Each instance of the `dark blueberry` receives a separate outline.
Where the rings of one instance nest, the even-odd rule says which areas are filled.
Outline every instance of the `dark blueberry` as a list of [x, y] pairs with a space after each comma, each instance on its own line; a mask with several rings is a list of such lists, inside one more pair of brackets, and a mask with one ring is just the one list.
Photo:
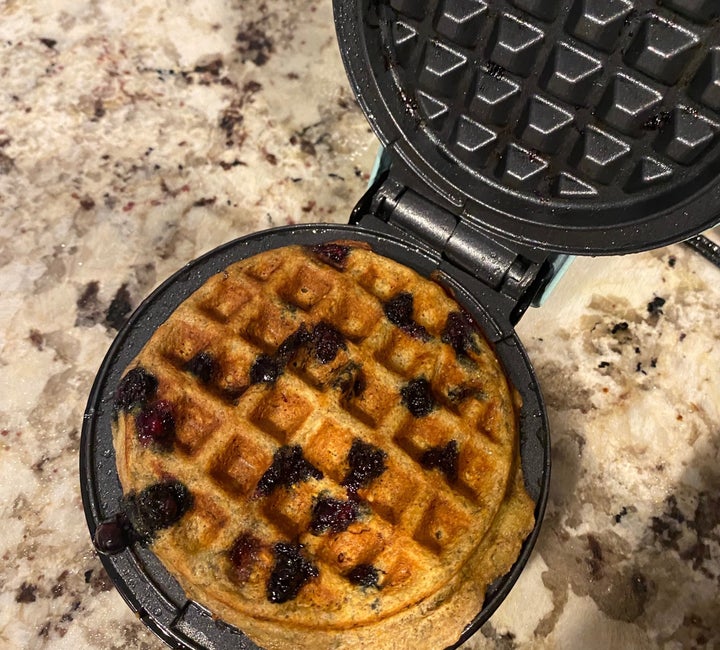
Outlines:
[[150, 540], [157, 531], [168, 527], [177, 522], [189, 509], [192, 505], [192, 496], [184, 484], [178, 481], [171, 480], [150, 485], [138, 493], [131, 493], [124, 498], [124, 509], [137, 535], [144, 540]]
[[469, 316], [460, 312], [451, 312], [448, 316], [445, 327], [442, 334], [441, 340], [450, 345], [455, 351], [458, 356], [465, 355], [471, 350], [477, 351], [477, 346], [474, 339], [475, 326]]
[[424, 327], [413, 320], [413, 309], [414, 299], [411, 293], [407, 292], [401, 292], [395, 296], [384, 305], [384, 311], [389, 321], [410, 335], [421, 340], [426, 341], [430, 339], [430, 335]]
[[412, 380], [405, 386], [401, 390], [402, 402], [414, 417], [418, 418], [426, 416], [434, 409], [435, 403], [432, 396], [430, 383], [425, 378], [418, 378]]
[[287, 364], [300, 349], [312, 340], [312, 336], [303, 322], [298, 329], [285, 339], [278, 348], [276, 353], [276, 357], [283, 366]]
[[379, 588], [378, 582], [380, 573], [378, 569], [372, 565], [368, 564], [360, 564], [353, 568], [346, 576], [351, 583], [364, 588], [368, 588], [372, 587]]
[[407, 334], [414, 338], [418, 339], [422, 341], [426, 341], [430, 340], [431, 336], [423, 326], [415, 322], [413, 322], [402, 328]]
[[246, 533], [239, 536], [235, 541], [229, 553], [229, 558], [234, 571], [234, 575], [239, 581], [244, 582], [248, 580], [256, 563], [257, 563], [262, 545], [260, 540], [252, 534]]
[[347, 258], [351, 250], [350, 246], [337, 243], [316, 244], [312, 249], [313, 254], [321, 261], [339, 270], [343, 270], [346, 268]]
[[324, 475], [303, 457], [302, 448], [297, 446], [285, 446], [280, 448], [275, 452], [272, 464], [259, 480], [255, 492], [255, 496], [269, 496], [277, 487], [288, 487], [312, 479], [321, 479]]
[[403, 327], [412, 322], [413, 322], [413, 306], [414, 300], [412, 295], [408, 292], [401, 292], [388, 301], [384, 306], [384, 310], [387, 317], [390, 322], [399, 327]]
[[366, 387], [366, 379], [361, 366], [354, 362], [350, 362], [340, 370], [333, 383], [333, 387], [341, 391], [343, 400], [347, 400], [354, 397], [359, 397], [364, 391]]
[[266, 592], [267, 598], [270, 602], [278, 604], [284, 603], [294, 599], [305, 584], [319, 575], [317, 567], [301, 555], [302, 545], [279, 542], [273, 546], [274, 565], [267, 584]]
[[425, 451], [420, 458], [420, 462], [422, 466], [428, 469], [437, 469], [443, 472], [449, 481], [456, 481], [458, 473], [458, 458], [459, 454], [457, 440], [451, 440], [444, 446], [433, 447]]
[[155, 444], [167, 447], [171, 446], [174, 437], [175, 429], [175, 424], [172, 407], [170, 403], [163, 399], [148, 406], [135, 416], [135, 420], [136, 430], [139, 441], [143, 445]]
[[275, 358], [266, 354], [260, 354], [253, 363], [250, 370], [250, 380], [252, 384], [263, 383], [274, 383], [283, 372], [283, 365]]
[[312, 518], [310, 526], [311, 532], [316, 536], [328, 531], [335, 533], [343, 532], [359, 517], [359, 509], [356, 501], [340, 500], [325, 496], [321, 496], [315, 502], [312, 511]]
[[133, 535], [131, 527], [127, 517], [123, 514], [119, 514], [114, 517], [100, 523], [96, 529], [93, 539], [93, 544], [98, 552], [105, 555], [111, 555], [116, 554], [122, 551], [133, 542]]
[[351, 494], [356, 493], [359, 488], [367, 486], [371, 481], [382, 475], [387, 468], [386, 463], [387, 454], [382, 450], [359, 439], [355, 439], [348, 454], [347, 460], [349, 469], [342, 483]]
[[157, 390], [158, 382], [156, 378], [142, 367], [136, 367], [132, 369], [123, 377], [118, 386], [115, 397], [115, 410], [120, 410], [129, 411], [138, 406], [140, 406], [153, 398]]
[[212, 355], [204, 351], [202, 351], [197, 354], [185, 364], [184, 369], [196, 376], [201, 383], [208, 385], [219, 372], [219, 367], [217, 362]]
[[319, 322], [314, 328], [312, 334], [313, 351], [316, 358], [322, 365], [330, 362], [335, 359], [339, 349], [346, 349], [346, 344], [343, 335], [333, 327], [323, 322]]

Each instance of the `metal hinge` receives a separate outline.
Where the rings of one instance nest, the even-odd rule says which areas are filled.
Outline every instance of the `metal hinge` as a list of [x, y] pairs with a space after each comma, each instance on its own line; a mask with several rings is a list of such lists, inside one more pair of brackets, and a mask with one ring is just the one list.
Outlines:
[[388, 178], [374, 191], [370, 204], [364, 208], [376, 217], [422, 243], [448, 262], [504, 297], [510, 308], [508, 314], [514, 325], [517, 321], [546, 281], [551, 266], [546, 259], [533, 260], [496, 241], [485, 232], [447, 210], [435, 204], [393, 178]]

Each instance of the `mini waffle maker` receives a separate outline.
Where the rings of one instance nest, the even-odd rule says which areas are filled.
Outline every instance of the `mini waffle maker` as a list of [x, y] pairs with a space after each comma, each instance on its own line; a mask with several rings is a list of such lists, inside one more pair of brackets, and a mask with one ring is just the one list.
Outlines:
[[[485, 604], [457, 644], [466, 640], [485, 622], [507, 594], [529, 557], [545, 508], [549, 483], [550, 447], [544, 406], [534, 373], [512, 325], [549, 284], [566, 256], [631, 253], [685, 239], [718, 222], [720, 193], [720, 6], [711, 0], [334, 0], [336, 26], [345, 66], [358, 100], [385, 149], [377, 179], [355, 208], [349, 225], [292, 226], [257, 233], [227, 244], [189, 264], [159, 287], [138, 309], [113, 344], [97, 375], [84, 419], [80, 461], [82, 495], [90, 532], [118, 511], [121, 497], [111, 438], [112, 399], [121, 374], [156, 329], [204, 280], [234, 262], [272, 247], [349, 239], [367, 242], [377, 252], [433, 277], [449, 288], [483, 328], [524, 401], [521, 416], [521, 457], [528, 491], [536, 501], [537, 524], [512, 571], [489, 588]], [[149, 549], [135, 544], [116, 555], [101, 557], [106, 569], [128, 604], [157, 635], [175, 648], [257, 648], [240, 631], [217, 620], [187, 597]]]

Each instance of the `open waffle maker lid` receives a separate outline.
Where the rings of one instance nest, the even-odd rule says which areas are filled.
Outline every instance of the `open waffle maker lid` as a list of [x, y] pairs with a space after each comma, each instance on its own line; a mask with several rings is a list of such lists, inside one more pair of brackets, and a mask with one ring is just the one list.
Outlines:
[[717, 222], [720, 211], [720, 6], [716, 0], [425, 0], [334, 0], [335, 18], [343, 59], [356, 97], [398, 171], [418, 193], [491, 237], [530, 249], [592, 255], [634, 252], [685, 239]]

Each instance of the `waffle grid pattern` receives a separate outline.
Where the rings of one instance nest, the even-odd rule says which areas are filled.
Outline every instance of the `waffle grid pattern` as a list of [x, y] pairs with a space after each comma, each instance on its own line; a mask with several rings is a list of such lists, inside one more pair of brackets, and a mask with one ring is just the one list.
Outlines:
[[[383, 587], [406, 585], [403, 598], [417, 599], [429, 585], [412, 585], [412, 577], [460, 566], [487, 531], [505, 493], [516, 453], [516, 435], [509, 395], [501, 370], [485, 341], [478, 338], [479, 354], [471, 353], [475, 362], [459, 363], [451, 346], [439, 341], [452, 303], [439, 288], [394, 263], [391, 275], [374, 263], [375, 256], [363, 250], [353, 250], [346, 271], [335, 270], [296, 246], [295, 256], [267, 252], [214, 277], [176, 311], [138, 359], [160, 379], [159, 397], [173, 404], [177, 414], [175, 454], [156, 454], [166, 471], [179, 477], [198, 473], [212, 480], [189, 486], [198, 499], [192, 524], [182, 527], [182, 544], [188, 549], [229, 549], [238, 535], [249, 530], [268, 542], [299, 540], [320, 568], [320, 588], [341, 599], [346, 574], [360, 563], [378, 566]], [[387, 471], [359, 491], [364, 515], [346, 531], [315, 536], [308, 531], [314, 500], [321, 494], [347, 499], [342, 481], [347, 472], [347, 455], [354, 440], [359, 438], [385, 451]], [[302, 348], [274, 384], [250, 384], [250, 367], [260, 354], [272, 355], [303, 322], [309, 329], [323, 321], [343, 333], [346, 343], [331, 362], [323, 364]], [[305, 458], [323, 473], [323, 478], [276, 490], [264, 498], [253, 493], [278, 447], [300, 445]], [[382, 305], [401, 290], [413, 293], [416, 318], [432, 336], [430, 343], [414, 338], [386, 320]], [[402, 403], [400, 390], [416, 377], [428, 378], [437, 406], [428, 416], [415, 419]], [[452, 439], [459, 444], [457, 481], [448, 480], [439, 470], [420, 467], [422, 452], [445, 445]], [[207, 385], [185, 369], [187, 362], [202, 351], [215, 357], [220, 369]], [[362, 367], [363, 385], [358, 394], [337, 388], [338, 380]], [[249, 514], [242, 531], [234, 522], [236, 510]], [[458, 400], [459, 389], [469, 396]], [[138, 451], [154, 455], [152, 448]], [[383, 588], [383, 598], [393, 591]]]
[[720, 127], [720, 8], [715, 0], [669, 0], [664, 2], [615, 0], [385, 0], [380, 9], [383, 40], [400, 93], [411, 99], [422, 128], [435, 143], [440, 155], [457, 161], [481, 177], [521, 192], [562, 200], [608, 202], [679, 189], [715, 178], [720, 167], [717, 137]]

